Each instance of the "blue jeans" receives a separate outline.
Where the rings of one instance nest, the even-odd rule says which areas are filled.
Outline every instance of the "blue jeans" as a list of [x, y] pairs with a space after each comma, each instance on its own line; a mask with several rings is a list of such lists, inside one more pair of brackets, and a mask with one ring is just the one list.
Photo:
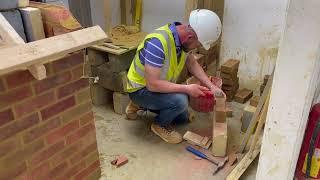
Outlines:
[[188, 98], [186, 94], [178, 93], [160, 93], [152, 92], [144, 88], [137, 91], [133, 92], [129, 94], [130, 99], [137, 105], [147, 109], [158, 114], [155, 118], [155, 122], [161, 126], [166, 127], [171, 124], [176, 124], [181, 123], [188, 122]]

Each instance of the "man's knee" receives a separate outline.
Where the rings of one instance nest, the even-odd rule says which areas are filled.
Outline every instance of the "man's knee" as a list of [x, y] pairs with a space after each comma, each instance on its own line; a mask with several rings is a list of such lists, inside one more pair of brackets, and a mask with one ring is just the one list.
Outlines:
[[185, 110], [188, 108], [188, 99], [187, 95], [179, 93], [180, 94], [174, 94], [172, 100], [172, 102], [177, 109], [178, 110], [184, 111]]

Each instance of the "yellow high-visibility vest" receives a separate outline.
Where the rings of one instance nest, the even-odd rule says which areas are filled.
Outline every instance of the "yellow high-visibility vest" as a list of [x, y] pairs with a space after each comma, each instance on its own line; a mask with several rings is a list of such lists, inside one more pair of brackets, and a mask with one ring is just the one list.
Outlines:
[[142, 43], [138, 46], [136, 54], [131, 64], [127, 77], [128, 81], [127, 82], [127, 92], [133, 92], [143, 88], [146, 86], [145, 73], [144, 66], [141, 62], [139, 57], [139, 53], [142, 48], [144, 48], [145, 42], [151, 38], [155, 38], [159, 39], [163, 47], [165, 57], [161, 71], [160, 79], [175, 83], [184, 67], [186, 60], [186, 54], [183, 50], [181, 53], [180, 59], [178, 60], [176, 51], [176, 47], [174, 38], [169, 28], [169, 24], [164, 26], [157, 29], [152, 33], [147, 35]]

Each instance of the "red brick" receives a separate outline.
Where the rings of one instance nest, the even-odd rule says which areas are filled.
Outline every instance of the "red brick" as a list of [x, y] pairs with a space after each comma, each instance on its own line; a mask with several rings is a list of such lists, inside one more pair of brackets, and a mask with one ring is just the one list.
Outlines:
[[24, 143], [28, 143], [51, 131], [52, 130], [60, 126], [61, 122], [61, 118], [59, 117], [46, 121], [45, 123], [44, 123], [26, 132], [23, 136]]
[[86, 162], [82, 161], [81, 162], [72, 167], [68, 170], [67, 171], [62, 177], [64, 178], [62, 179], [69, 179], [73, 176], [78, 173], [83, 169], [85, 168], [85, 163]]
[[0, 127], [5, 124], [13, 120], [14, 120], [14, 116], [12, 110], [10, 109], [5, 109], [7, 110], [0, 111]]
[[67, 96], [76, 92], [80, 90], [89, 86], [89, 82], [88, 79], [81, 79], [79, 80], [78, 80], [74, 82], [68, 84], [58, 89], [58, 98], [61, 98]]
[[17, 102], [24, 100], [24, 99], [29, 97], [32, 96], [32, 92], [30, 87], [29, 86], [25, 86], [5, 93], [1, 93], [0, 96], [0, 108], [3, 107], [5, 107]]
[[50, 166], [48, 162], [45, 162], [43, 163], [39, 166], [31, 171], [31, 175], [32, 179], [44, 179], [44, 177], [48, 175], [50, 170]]
[[20, 104], [15, 106], [14, 108], [16, 113], [17, 118], [18, 118], [24, 115], [34, 111], [37, 109], [41, 108], [50, 104], [54, 102], [55, 102], [55, 96], [53, 91], [51, 92], [50, 92], [40, 96], [38, 96]]
[[61, 141], [57, 143], [42, 151], [33, 157], [32, 161], [31, 162], [33, 166], [40, 163], [41, 162], [45, 160], [46, 160], [54, 155], [60, 151], [64, 148], [64, 141]]
[[17, 87], [25, 84], [30, 82], [34, 80], [34, 78], [27, 69], [23, 71], [17, 71], [10, 74], [5, 77], [6, 81], [7, 84], [9, 89]]
[[52, 105], [42, 110], [41, 111], [42, 119], [45, 120], [64, 111], [69, 108], [75, 105], [75, 99], [73, 96], [66, 99]]
[[6, 157], [0, 161], [0, 164], [5, 164], [5, 165], [10, 167], [14, 166], [17, 162], [20, 162], [28, 159], [34, 154], [38, 152], [42, 149], [44, 148], [44, 141], [45, 140], [41, 139], [37, 141], [36, 141], [33, 143], [27, 145], [22, 148], [19, 149], [9, 156]]
[[4, 165], [0, 165], [1, 166], [5, 166], [0, 168], [0, 179], [6, 180], [13, 179], [18, 176], [24, 173], [27, 169], [26, 162], [22, 162], [20, 163], [14, 167], [8, 167]]
[[73, 156], [70, 160], [70, 161], [72, 164], [76, 163], [81, 160], [81, 159], [85, 157], [92, 152], [96, 150], [97, 150], [97, 143], [95, 142], [86, 147], [79, 153]]
[[94, 120], [94, 116], [92, 111], [91, 111], [87, 113], [80, 118], [80, 125], [82, 126], [90, 122], [93, 122]]
[[56, 165], [60, 163], [66, 159], [67, 159], [74, 154], [79, 152], [80, 151], [82, 146], [84, 145], [84, 141], [80, 141], [66, 148], [61, 152], [57, 154], [53, 157], [52, 156], [51, 163], [54, 165]]
[[65, 137], [65, 136], [79, 128], [79, 121], [77, 120], [74, 121], [66, 125], [61, 128], [54, 131], [46, 136], [46, 139], [48, 144], [52, 144], [56, 142]]
[[84, 54], [82, 51], [78, 53], [75, 53], [69, 56], [57, 61], [55, 61], [52, 63], [52, 67], [55, 72], [60, 72], [67, 69], [72, 68], [80, 64], [84, 63]]
[[56, 75], [52, 77], [47, 78], [43, 80], [39, 81], [34, 84], [35, 92], [38, 94], [56, 87], [60, 85], [64, 84], [72, 80], [72, 75], [70, 71], [67, 72], [61, 73]]
[[81, 64], [81, 65], [73, 69], [72, 72], [73, 77], [71, 78], [74, 80], [80, 79], [83, 75], [83, 64]]
[[0, 77], [0, 93], [6, 91], [6, 89], [4, 85], [3, 81]]
[[62, 163], [56, 167], [51, 170], [49, 174], [49, 179], [54, 179], [58, 176], [63, 174], [67, 168], [68, 166], [66, 162], [64, 162]]
[[95, 130], [95, 126], [93, 124], [89, 124], [81, 128], [74, 133], [70, 135], [66, 138], [66, 142], [67, 144], [71, 144], [75, 142], [79, 139], [87, 134], [91, 131], [94, 131]]
[[16, 121], [11, 124], [9, 124], [0, 128], [0, 141], [4, 141], [3, 140], [8, 138], [38, 123], [39, 122], [39, 118], [37, 113], [35, 113], [21, 120]]
[[80, 180], [84, 179], [97, 169], [99, 168], [100, 164], [99, 160], [97, 161], [96, 161], [89, 166], [78, 174], [76, 175], [74, 179], [76, 180]]
[[4, 156], [10, 153], [15, 151], [20, 145], [19, 139], [18, 138], [14, 138], [12, 139], [11, 139], [5, 142], [0, 144], [0, 157]]

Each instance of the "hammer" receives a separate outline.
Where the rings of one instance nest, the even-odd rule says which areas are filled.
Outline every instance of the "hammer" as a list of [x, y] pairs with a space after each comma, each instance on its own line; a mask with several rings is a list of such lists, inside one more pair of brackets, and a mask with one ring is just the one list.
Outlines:
[[212, 163], [216, 165], [217, 166], [214, 170], [213, 175], [217, 173], [226, 163], [228, 161], [228, 157], [224, 158], [221, 162], [219, 162], [211, 158], [210, 158], [200, 151], [193, 148], [194, 147], [189, 146], [185, 148], [187, 149], [186, 150], [196, 155], [197, 156], [207, 160]]

